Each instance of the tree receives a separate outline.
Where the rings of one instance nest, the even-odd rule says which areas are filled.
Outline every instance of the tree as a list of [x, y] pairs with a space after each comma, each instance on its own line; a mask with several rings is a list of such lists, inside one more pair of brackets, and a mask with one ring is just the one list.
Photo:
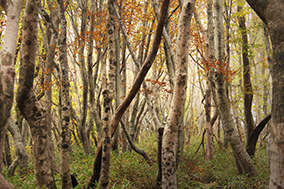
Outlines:
[[0, 184], [2, 189], [12, 189], [15, 187], [5, 179], [1, 173], [0, 175]]
[[[110, 122], [111, 132], [111, 136], [113, 136], [117, 128], [119, 122], [127, 108], [128, 107], [138, 91], [144, 79], [154, 60], [159, 48], [162, 33], [166, 17], [166, 13], [169, 6], [169, 0], [164, 0], [161, 6], [159, 19], [155, 37], [153, 41], [153, 44], [151, 50], [148, 55], [143, 64], [140, 71], [137, 76], [133, 84], [131, 89], [120, 105], [115, 112]], [[94, 188], [95, 184], [98, 180], [100, 176], [101, 165], [102, 149], [102, 142], [100, 142], [97, 149], [95, 157], [92, 176], [89, 182], [88, 187], [89, 188]]]
[[187, 77], [188, 57], [189, 35], [191, 20], [195, 3], [195, 0], [191, 1], [187, 1], [184, 3], [180, 17], [179, 25], [177, 57], [177, 61], [175, 77], [174, 82], [174, 93], [172, 105], [170, 111], [169, 117], [165, 128], [162, 147], [162, 188], [177, 188], [177, 183], [176, 172], [177, 168], [176, 161], [176, 152], [175, 147], [176, 137], [178, 126], [184, 111], [184, 107], [186, 95]]
[[274, 61], [272, 67], [272, 84], [273, 88], [272, 93], [272, 110], [271, 114], [272, 118], [270, 142], [270, 161], [271, 159], [270, 168], [271, 171], [270, 176], [270, 182], [269, 187], [270, 189], [279, 188], [284, 188], [284, 184], [283, 180], [284, 176], [284, 132], [283, 134], [284, 128], [284, 82], [283, 84], [284, 76], [284, 36], [282, 35], [284, 31], [284, 24], [282, 20], [284, 13], [284, 2], [280, 0], [270, 1], [251, 0], [247, 0], [248, 3], [254, 10], [267, 26], [269, 31], [272, 45]]
[[99, 188], [108, 188], [110, 169], [111, 141], [112, 135], [110, 125], [109, 125], [111, 117], [111, 113], [112, 101], [115, 96], [115, 79], [117, 62], [116, 57], [115, 34], [114, 11], [113, 0], [109, 0], [107, 6], [108, 12], [107, 16], [107, 20], [108, 42], [108, 48], [109, 46], [108, 52], [109, 68], [108, 81], [107, 85], [103, 90], [103, 127], [104, 133], [102, 151], [103, 149], [102, 155], [101, 176], [99, 182]]
[[59, 15], [60, 21], [60, 27], [61, 27], [58, 46], [59, 46], [60, 57], [61, 77], [62, 87], [60, 88], [62, 96], [62, 111], [60, 120], [61, 124], [61, 130], [60, 135], [61, 135], [60, 161], [61, 183], [62, 188], [71, 188], [70, 164], [69, 162], [70, 152], [70, 142], [71, 138], [70, 133], [70, 112], [71, 105], [70, 107], [69, 89], [70, 87], [68, 70], [67, 51], [67, 46], [66, 42], [67, 34], [67, 23], [65, 15], [66, 6], [63, 0], [58, 1], [60, 9]]
[[46, 51], [46, 62], [44, 70], [45, 70], [44, 78], [45, 90], [45, 94], [44, 95], [45, 97], [44, 102], [45, 100], [46, 114], [46, 124], [48, 135], [49, 148], [52, 168], [54, 173], [59, 173], [59, 168], [56, 161], [55, 157], [54, 146], [52, 138], [52, 134], [51, 130], [52, 120], [51, 110], [52, 102], [52, 72], [54, 65], [53, 63], [54, 59], [55, 52], [57, 39], [58, 39], [58, 33], [57, 33], [59, 22], [58, 16], [55, 10], [53, 9], [51, 0], [47, 2], [48, 5], [51, 12], [50, 17], [47, 12], [43, 10], [42, 6], [41, 8], [41, 14], [45, 19], [46, 24], [47, 22], [47, 29], [46, 33], [47, 43], [45, 47]]
[[245, 118], [246, 138], [246, 142], [247, 146], [249, 145], [248, 141], [249, 141], [250, 136], [255, 126], [254, 127], [254, 122], [251, 110], [253, 98], [253, 93], [251, 81], [250, 71], [249, 52], [248, 39], [246, 25], [246, 21], [245, 16], [242, 15], [242, 10], [242, 6], [238, 5], [237, 9], [241, 16], [238, 17], [239, 25], [240, 31], [241, 29], [242, 41], [242, 46], [241, 44], [242, 50], [243, 71], [243, 77], [244, 97], [244, 108]]
[[26, 3], [26, 7], [24, 15], [23, 32], [23, 37], [21, 49], [21, 56], [20, 67], [19, 82], [17, 94], [17, 104], [22, 114], [29, 123], [32, 135], [33, 143], [34, 159], [34, 163], [37, 185], [42, 188], [44, 185], [49, 188], [55, 188], [55, 185], [51, 169], [51, 164], [50, 160], [48, 144], [47, 129], [45, 125], [46, 116], [46, 112], [36, 97], [33, 88], [35, 60], [36, 60], [37, 41], [38, 23], [38, 6], [35, 0], [28, 0]]
[[8, 119], [10, 116], [10, 112], [12, 107], [14, 94], [14, 79], [15, 75], [14, 64], [14, 56], [16, 52], [17, 42], [18, 29], [20, 13], [23, 5], [23, 0], [16, 0], [8, 1], [4, 0], [0, 2], [0, 3], [6, 13], [7, 17], [7, 22], [6, 33], [4, 39], [4, 43], [2, 47], [2, 50], [0, 54], [0, 153], [0, 174], [2, 174], [2, 164], [4, 140], [6, 132], [7, 126], [6, 124]]
[[[215, 80], [217, 92], [217, 96], [218, 106], [219, 109], [225, 136], [226, 136], [232, 148], [234, 154], [236, 158], [237, 162], [242, 168], [243, 172], [249, 176], [257, 176], [257, 172], [251, 158], [246, 151], [236, 132], [232, 116], [230, 112], [230, 106], [226, 88], [226, 81], [229, 73], [226, 73], [226, 64], [224, 58], [223, 46], [222, 23], [222, 17], [217, 15], [217, 50], [218, 48], [216, 67], [215, 76]], [[217, 12], [221, 12], [222, 5], [222, 1], [218, 0], [215, 5]]]
[[20, 170], [20, 174], [23, 175], [27, 175], [28, 171], [28, 156], [26, 152], [24, 142], [23, 144], [22, 136], [17, 125], [16, 126], [12, 119], [11, 116], [8, 120], [8, 129], [12, 135], [14, 139], [15, 143], [15, 150], [18, 158], [18, 162]]

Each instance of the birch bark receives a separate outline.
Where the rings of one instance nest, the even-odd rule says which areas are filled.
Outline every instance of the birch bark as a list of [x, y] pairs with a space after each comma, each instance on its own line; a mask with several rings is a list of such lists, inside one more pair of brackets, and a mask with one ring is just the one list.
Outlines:
[[[6, 22], [6, 27], [3, 46], [2, 45], [2, 50], [0, 53], [0, 139], [4, 139], [6, 131], [6, 127], [5, 126], [9, 117], [13, 102], [14, 90], [14, 78], [15, 76], [14, 63], [17, 44], [18, 29], [20, 12], [21, 12], [23, 4], [23, 0], [13, 0], [9, 1], [5, 0], [0, 2], [5, 11], [7, 16]], [[3, 153], [0, 153], [0, 175], [2, 172]], [[4, 140], [0, 140], [0, 152], [2, 152], [4, 145]]]
[[176, 166], [176, 154], [175, 145], [179, 122], [180, 122], [183, 115], [186, 95], [187, 78], [188, 56], [189, 38], [189, 34], [191, 22], [191, 16], [192, 18], [195, 2], [196, 1], [188, 1], [184, 3], [180, 16], [178, 37], [177, 48], [177, 62], [174, 83], [173, 99], [168, 120], [165, 128], [164, 133], [162, 148], [162, 188], [177, 188]]

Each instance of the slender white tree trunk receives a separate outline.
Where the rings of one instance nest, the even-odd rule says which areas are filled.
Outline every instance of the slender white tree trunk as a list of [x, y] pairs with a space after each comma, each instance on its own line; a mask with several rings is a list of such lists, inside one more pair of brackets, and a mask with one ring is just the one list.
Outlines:
[[177, 57], [177, 61], [175, 77], [174, 84], [174, 92], [172, 106], [170, 112], [169, 118], [165, 127], [162, 150], [162, 188], [177, 188], [176, 161], [176, 152], [175, 145], [178, 126], [184, 111], [183, 112], [186, 96], [187, 77], [188, 57], [189, 35], [191, 19], [193, 12], [195, 2], [194, 0], [185, 2], [180, 17], [179, 25]]

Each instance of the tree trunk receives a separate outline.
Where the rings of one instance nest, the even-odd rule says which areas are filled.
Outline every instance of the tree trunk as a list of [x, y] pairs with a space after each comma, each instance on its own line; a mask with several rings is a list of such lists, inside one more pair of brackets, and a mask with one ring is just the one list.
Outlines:
[[[126, 95], [127, 88], [126, 77], [127, 79], [126, 72], [126, 43], [127, 42], [123, 41], [122, 46], [122, 57], [121, 74], [121, 93], [122, 99], [124, 99]], [[127, 149], [128, 144], [126, 136], [124, 131], [122, 129], [121, 132], [121, 136], [122, 150], [124, 153]], [[128, 127], [128, 124], [129, 110], [126, 110], [125, 114], [123, 115], [122, 119], [125, 124], [125, 126], [128, 132], [129, 125]]]
[[1, 159], [0, 166], [1, 170], [0, 175], [2, 174], [3, 165], [4, 159], [5, 161], [4, 157], [4, 153], [3, 149], [4, 151], [5, 141], [5, 137], [8, 124], [6, 122], [6, 125], [0, 129], [0, 135], [1, 133], [0, 138], [0, 161]]
[[48, 144], [47, 129], [45, 125], [46, 119], [46, 112], [37, 99], [33, 91], [34, 68], [36, 55], [37, 46], [38, 18], [38, 7], [34, 0], [30, 0], [26, 2], [26, 7], [24, 15], [23, 31], [21, 51], [21, 59], [20, 66], [19, 83], [17, 96], [17, 100], [18, 106], [22, 114], [28, 122], [30, 126], [32, 135], [34, 156], [34, 162], [35, 172], [37, 184], [40, 189], [44, 185], [49, 188], [55, 188], [55, 185], [51, 169], [51, 165]]
[[[242, 37], [242, 51], [243, 71], [243, 77], [244, 97], [244, 110], [245, 118], [246, 138], [246, 146], [251, 145], [248, 143], [250, 135], [254, 129], [254, 121], [252, 115], [251, 110], [253, 95], [252, 86], [250, 76], [250, 65], [248, 57], [248, 50], [249, 52], [248, 45], [248, 38], [246, 28], [245, 18], [244, 16], [240, 16], [238, 17], [239, 23], [239, 27], [241, 31]], [[242, 8], [243, 7], [239, 6], [237, 8], [239, 13], [241, 13]]]
[[[55, 17], [53, 22], [47, 23], [48, 29], [49, 31], [45, 32], [49, 34], [48, 36], [47, 34], [48, 40], [47, 56], [46, 60], [45, 69], [46, 74], [44, 74], [44, 78], [46, 86], [45, 87], [45, 99], [44, 99], [46, 111], [46, 125], [48, 133], [49, 148], [52, 168], [54, 173], [59, 173], [59, 168], [56, 162], [55, 154], [54, 150], [54, 146], [52, 138], [51, 126], [52, 122], [51, 110], [52, 96], [52, 83], [51, 85], [52, 80], [51, 73], [52, 73], [54, 57], [54, 53], [56, 48], [57, 34], [55, 30], [58, 28], [58, 23], [56, 23], [57, 19], [56, 20]], [[50, 10], [53, 12], [51, 8]]]
[[250, 156], [254, 156], [255, 152], [256, 146], [257, 141], [261, 132], [264, 128], [266, 124], [267, 124], [271, 117], [271, 114], [270, 114], [266, 116], [257, 126], [252, 132], [249, 138], [249, 142], [248, 140], [249, 145], [247, 145], [247, 149], [246, 149], [248, 153]]
[[65, 16], [65, 11], [64, 0], [60, 0], [58, 3], [60, 7], [60, 25], [59, 50], [61, 74], [61, 82], [62, 84], [60, 89], [61, 91], [61, 102], [62, 114], [60, 118], [61, 131], [60, 133], [61, 137], [60, 156], [60, 162], [61, 182], [61, 186], [63, 189], [67, 189], [71, 188], [70, 163], [69, 165], [70, 153], [70, 147], [71, 149], [70, 142], [71, 138], [70, 133], [70, 124], [71, 110], [70, 112], [71, 107], [69, 93], [69, 89], [70, 87], [68, 70], [67, 49], [66, 39], [67, 37], [67, 22]]
[[84, 55], [85, 47], [87, 24], [87, 4], [85, 3], [81, 3], [82, 14], [81, 21], [81, 27], [80, 36], [76, 37], [80, 38], [79, 43], [79, 51], [78, 60], [80, 64], [80, 71], [83, 84], [83, 89], [82, 87], [83, 92], [83, 96], [82, 97], [83, 101], [82, 106], [82, 111], [80, 115], [79, 128], [81, 141], [82, 141], [84, 152], [87, 155], [91, 153], [91, 149], [89, 140], [89, 136], [87, 132], [86, 120], [88, 105], [87, 107], [88, 97], [88, 83], [86, 66], [85, 59]]
[[208, 160], [212, 160], [213, 158], [213, 134], [211, 122], [211, 97], [210, 92], [211, 94], [211, 88], [209, 79], [208, 78], [206, 82], [207, 86], [205, 87], [207, 87], [205, 95], [205, 106], [206, 124], [206, 128], [205, 126], [206, 132], [206, 157]]
[[179, 123], [181, 120], [181, 116], [183, 116], [184, 109], [184, 105], [186, 96], [187, 76], [188, 58], [189, 34], [190, 29], [191, 19], [193, 12], [195, 1], [187, 1], [183, 6], [182, 11], [180, 16], [179, 27], [178, 39], [177, 46], [177, 62], [174, 83], [173, 99], [168, 120], [165, 128], [163, 140], [162, 155], [162, 188], [177, 188], [176, 168], [176, 151], [175, 149], [176, 135], [178, 128]]
[[[0, 54], [0, 136], [2, 139], [6, 132], [6, 128], [5, 126], [9, 117], [10, 117], [10, 112], [12, 107], [14, 94], [14, 80], [15, 74], [14, 65], [15, 55], [17, 44], [18, 29], [20, 12], [21, 12], [23, 4], [23, 0], [12, 0], [10, 1], [1, 1], [0, 3], [7, 15], [6, 22], [6, 29], [5, 31], [4, 42], [2, 46], [2, 50]], [[2, 173], [2, 169], [3, 155], [4, 154], [0, 153], [0, 174]], [[0, 152], [2, 152], [4, 143], [0, 143]]]
[[284, 183], [283, 181], [284, 175], [284, 133], [284, 82], [283, 84], [284, 76], [284, 71], [283, 67], [284, 61], [284, 36], [282, 35], [284, 32], [284, 24], [282, 20], [284, 16], [284, 2], [280, 0], [270, 1], [266, 1], [263, 5], [263, 2], [258, 0], [255, 1], [251, 0], [247, 0], [251, 7], [255, 10], [258, 15], [264, 22], [267, 26], [270, 33], [274, 59], [272, 69], [272, 84], [273, 88], [272, 93], [272, 120], [270, 142], [270, 169], [271, 171], [270, 176], [270, 180], [269, 189], [284, 188]]
[[116, 59], [116, 53], [115, 34], [114, 11], [113, 0], [109, 0], [107, 6], [108, 13], [107, 16], [107, 20], [108, 42], [108, 56], [109, 64], [108, 81], [107, 85], [102, 94], [104, 99], [103, 106], [103, 121], [104, 129], [103, 127], [104, 135], [102, 140], [103, 144], [102, 149], [101, 172], [101, 176], [99, 180], [99, 188], [108, 188], [110, 169], [111, 139], [115, 132], [112, 134], [111, 129], [109, 123], [110, 123], [111, 115], [112, 100], [114, 99], [115, 95], [115, 80], [117, 60]]
[[160, 187], [162, 182], [162, 147], [163, 135], [164, 129], [165, 128], [161, 127], [159, 128], [158, 129], [158, 137], [157, 154], [157, 158], [158, 170], [156, 174], [156, 183], [157, 187]]
[[223, 1], [219, 0], [215, 2], [215, 7], [218, 14], [217, 19], [217, 50], [218, 48], [216, 67], [216, 74], [215, 72], [216, 79], [217, 97], [219, 112], [220, 110], [220, 115], [224, 132], [224, 136], [226, 136], [228, 141], [231, 146], [237, 162], [239, 163], [243, 170], [243, 172], [249, 176], [257, 176], [257, 172], [253, 163], [250, 157], [246, 151], [242, 143], [239, 138], [237, 133], [235, 129], [234, 122], [232, 116], [230, 112], [230, 106], [227, 92], [226, 87], [226, 83], [225, 79], [228, 77], [226, 71], [224, 70], [225, 66], [224, 53], [224, 46], [223, 31], [222, 18], [220, 12], [222, 12], [222, 2]]
[[[121, 82], [120, 75], [120, 39], [120, 32], [117, 30], [116, 29], [114, 34], [115, 36], [115, 56], [117, 64], [116, 63], [115, 70], [115, 109], [119, 106], [121, 97], [120, 91], [121, 85], [122, 87], [120, 80]], [[120, 127], [118, 127], [118, 129], [115, 134], [115, 135], [112, 140], [112, 149], [113, 151], [117, 151], [118, 149], [118, 140], [120, 132]]]
[[109, 124], [110, 120], [111, 108], [111, 103], [112, 99], [110, 98], [110, 94], [108, 90], [106, 88], [103, 92], [103, 129], [104, 133], [103, 138], [103, 144], [102, 148], [103, 152], [102, 151], [101, 175], [99, 181], [99, 188], [108, 188], [109, 181], [110, 167], [111, 139], [111, 130]]
[[[93, 57], [94, 43], [93, 36], [96, 18], [95, 17], [95, 0], [91, 0], [90, 27], [89, 31], [90, 33], [88, 37], [87, 58], [88, 75], [89, 95], [90, 108], [89, 109], [89, 118], [87, 126], [87, 136], [90, 136], [91, 130], [93, 129], [95, 113], [97, 113], [95, 107], [96, 106], [95, 99], [95, 79], [93, 75]], [[100, 55], [98, 52], [98, 56]], [[100, 126], [98, 125], [96, 124], [96, 126]], [[101, 121], [100, 118], [99, 121]]]
[[9, 118], [8, 123], [8, 129], [12, 135], [14, 139], [15, 151], [17, 155], [18, 159], [18, 163], [20, 170], [20, 175], [27, 175], [28, 173], [28, 156], [26, 152], [24, 143], [22, 141], [22, 136], [19, 129], [17, 125], [15, 125], [12, 119], [13, 118]]
[[0, 176], [0, 183], [1, 189], [14, 189], [14, 186], [5, 179], [1, 173]]
[[[144, 62], [144, 63], [141, 68], [139, 73], [136, 78], [133, 84], [131, 89], [123, 101], [117, 109], [110, 123], [111, 129], [111, 136], [112, 134], [112, 137], [116, 130], [118, 124], [125, 111], [132, 101], [139, 89], [155, 58], [158, 51], [161, 40], [161, 37], [166, 17], [166, 13], [169, 6], [169, 0], [164, 0], [161, 6], [161, 10], [157, 27], [155, 38], [154, 38], [151, 51]], [[95, 184], [95, 182], [99, 180], [100, 175], [102, 151], [102, 142], [100, 142], [97, 148], [94, 163], [92, 176], [89, 182], [88, 187], [89, 188], [94, 188]]]

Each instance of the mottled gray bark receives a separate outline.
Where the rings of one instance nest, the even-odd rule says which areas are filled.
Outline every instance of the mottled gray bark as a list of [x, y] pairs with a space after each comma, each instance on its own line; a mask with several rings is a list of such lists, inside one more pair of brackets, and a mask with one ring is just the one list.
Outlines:
[[284, 24], [283, 20], [284, 14], [284, 2], [281, 0], [268, 1], [254, 0], [246, 0], [250, 5], [267, 26], [269, 32], [272, 45], [273, 53], [272, 78], [272, 113], [271, 111], [272, 118], [270, 142], [270, 180], [269, 189], [284, 188], [284, 184], [283, 180], [284, 176], [284, 114], [284, 68], [284, 36], [282, 35], [284, 32]]
[[20, 175], [27, 175], [28, 173], [28, 156], [25, 149], [25, 146], [22, 140], [22, 136], [18, 127], [13, 121], [12, 118], [9, 118], [8, 121], [8, 129], [12, 135], [14, 139], [15, 151], [18, 158], [18, 163], [20, 170]]
[[180, 15], [177, 48], [177, 60], [175, 77], [174, 82], [173, 100], [172, 103], [169, 116], [164, 132], [162, 151], [162, 188], [177, 188], [177, 181], [176, 172], [177, 168], [176, 161], [176, 153], [175, 146], [177, 132], [179, 123], [181, 120], [181, 116], [183, 116], [186, 95], [187, 77], [188, 57], [189, 35], [191, 20], [193, 13], [195, 1], [186, 1], [183, 6], [182, 11]]
[[[0, 1], [1, 5], [6, 13], [7, 16], [6, 21], [6, 28], [5, 32], [4, 41], [0, 55], [0, 136], [2, 139], [6, 132], [6, 128], [5, 126], [9, 117], [13, 102], [14, 90], [14, 76], [15, 78], [14, 61], [15, 60], [14, 56], [16, 52], [18, 31], [19, 19], [20, 13], [22, 9], [23, 4], [23, 0], [14, 0], [8, 1]], [[3, 155], [4, 154], [0, 153], [0, 174], [2, 173], [2, 169]], [[4, 143], [0, 141], [0, 152], [3, 152]]]
[[51, 165], [48, 145], [49, 141], [47, 139], [47, 129], [45, 125], [46, 117], [46, 112], [36, 97], [33, 90], [34, 68], [36, 56], [37, 44], [38, 20], [38, 7], [35, 0], [28, 0], [26, 3], [26, 7], [23, 19], [23, 32], [22, 36], [23, 38], [21, 48], [21, 56], [20, 67], [19, 82], [17, 94], [17, 100], [18, 106], [22, 114], [29, 123], [32, 135], [33, 145], [34, 164], [36, 179], [38, 187], [43, 187], [43, 185], [49, 188], [55, 188], [54, 180], [51, 169]]
[[60, 162], [61, 184], [62, 189], [70, 189], [72, 185], [71, 186], [70, 166], [69, 162], [70, 156], [70, 147], [71, 149], [70, 142], [71, 138], [70, 133], [70, 124], [71, 110], [70, 112], [71, 107], [69, 93], [69, 89], [70, 87], [68, 70], [67, 49], [66, 39], [67, 37], [67, 23], [65, 15], [65, 6], [63, 0], [59, 0], [58, 2], [60, 9], [60, 16], [59, 14], [60, 22], [60, 33], [58, 46], [59, 48], [60, 63], [61, 87], [60, 91], [61, 93], [61, 112], [60, 123], [61, 127], [60, 134], [61, 138], [60, 139]]

